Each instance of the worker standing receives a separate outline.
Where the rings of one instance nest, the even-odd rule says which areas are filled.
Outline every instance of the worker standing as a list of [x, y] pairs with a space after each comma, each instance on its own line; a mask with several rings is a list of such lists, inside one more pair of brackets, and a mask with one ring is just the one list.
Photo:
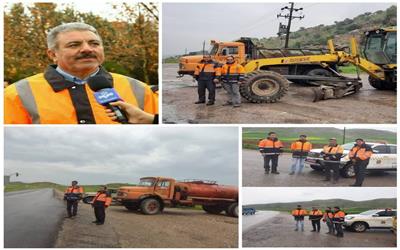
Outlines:
[[343, 228], [342, 226], [344, 222], [345, 218], [345, 213], [338, 207], [334, 207], [333, 220], [332, 218], [335, 228], [336, 232], [337, 232], [336, 236], [338, 237], [342, 237], [344, 236], [343, 232]]
[[307, 214], [307, 211], [303, 209], [301, 205], [298, 205], [296, 209], [292, 211], [292, 217], [293, 215], [295, 222], [296, 220], [296, 226], [295, 231], [299, 231], [300, 228], [303, 233], [304, 229], [304, 218]]
[[301, 174], [304, 167], [304, 162], [312, 148], [312, 144], [311, 143], [307, 141], [307, 136], [305, 135], [300, 135], [298, 140], [294, 142], [291, 144], [292, 156], [292, 162], [291, 172], [288, 174], [292, 175], [296, 173]]
[[327, 207], [323, 215], [323, 221], [325, 222], [327, 226], [329, 231], [328, 230], [327, 234], [335, 234], [335, 229], [333, 221], [333, 212], [331, 208], [332, 207]]
[[349, 153], [349, 157], [353, 164], [356, 178], [356, 180], [354, 184], [349, 186], [362, 186], [365, 176], [365, 172], [366, 168], [369, 163], [370, 158], [373, 154], [372, 149], [369, 145], [367, 145], [363, 139], [359, 138], [355, 141], [356, 143]]
[[66, 189], [64, 194], [64, 198], [67, 202], [67, 218], [72, 218], [72, 217], [77, 215], [79, 199], [80, 201], [82, 198], [83, 192], [83, 188], [79, 186], [77, 181], [72, 181], [71, 186], [70, 186]]
[[94, 209], [95, 216], [96, 220], [92, 222], [97, 224], [95, 225], [103, 225], [105, 221], [106, 214], [105, 213], [105, 209], [109, 206], [111, 205], [112, 199], [110, 194], [107, 190], [107, 186], [102, 186], [100, 190], [98, 191], [96, 195], [92, 201], [92, 206]]
[[337, 183], [339, 179], [339, 172], [340, 160], [343, 154], [343, 147], [337, 144], [337, 142], [336, 138], [332, 138], [329, 140], [329, 144], [324, 146], [322, 151], [321, 154], [323, 158], [323, 165], [325, 169], [325, 177], [324, 181], [330, 181], [331, 179], [331, 171], [333, 171], [333, 184]]
[[195, 104], [201, 104], [206, 103], [206, 88], [208, 91], [208, 100], [207, 105], [213, 105], [215, 101], [215, 84], [219, 82], [220, 72], [220, 68], [218, 64], [212, 60], [211, 55], [204, 55], [202, 61], [196, 66], [194, 74], [194, 79], [196, 79], [198, 83], [198, 101], [195, 102]]
[[320, 232], [320, 228], [321, 228], [320, 222], [323, 216], [323, 214], [320, 210], [315, 207], [312, 207], [312, 211], [310, 211], [309, 216], [309, 221], [310, 219], [312, 224], [313, 230], [310, 231], [312, 232]]
[[265, 174], [269, 174], [270, 170], [270, 162], [271, 164], [272, 169], [271, 173], [274, 174], [280, 174], [277, 170], [278, 164], [278, 160], [279, 156], [282, 151], [283, 145], [281, 141], [277, 138], [277, 134], [274, 132], [268, 132], [268, 137], [260, 141], [258, 146], [259, 150], [262, 155], [264, 160], [264, 164]]
[[224, 86], [225, 90], [227, 90], [229, 96], [229, 100], [223, 105], [233, 105], [233, 107], [240, 107], [241, 102], [241, 98], [239, 90], [239, 86], [240, 82], [242, 82], [244, 78], [244, 69], [242, 65], [238, 64], [235, 60], [233, 56], [228, 56], [227, 59], [226, 64], [222, 66], [221, 71], [221, 75], [222, 83]]

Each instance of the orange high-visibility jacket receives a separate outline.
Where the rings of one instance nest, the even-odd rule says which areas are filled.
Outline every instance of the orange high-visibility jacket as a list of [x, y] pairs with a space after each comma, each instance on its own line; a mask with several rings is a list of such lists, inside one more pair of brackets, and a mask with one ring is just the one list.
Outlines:
[[309, 213], [309, 219], [312, 220], [319, 220], [323, 217], [323, 213], [319, 210], [311, 210]]
[[373, 154], [371, 147], [368, 145], [364, 144], [361, 146], [356, 145], [350, 150], [349, 155], [349, 156], [352, 160], [353, 158], [357, 159], [357, 158], [361, 160], [369, 160], [369, 159]]
[[296, 210], [292, 210], [292, 216], [303, 216], [307, 215], [307, 211], [303, 209], [294, 209]]
[[283, 146], [282, 142], [277, 139], [276, 140], [272, 140], [268, 138], [261, 140], [258, 145], [260, 152], [264, 153], [268, 155], [273, 155], [282, 153], [281, 152], [281, 148], [283, 148]]
[[[11, 85], [4, 90], [4, 118], [5, 124], [119, 124], [110, 119], [105, 112], [105, 107], [97, 102], [92, 91], [87, 84], [79, 85], [64, 79], [64, 77], [55, 70], [56, 65], [51, 65], [46, 70], [44, 74], [42, 73], [29, 77]], [[157, 99], [148, 85], [139, 81], [119, 74], [109, 73], [101, 67], [97, 75], [102, 75], [113, 82], [113, 87], [120, 97], [124, 101], [140, 108], [148, 113], [154, 114], [158, 113], [158, 104]]]
[[69, 186], [65, 191], [66, 194], [71, 193], [82, 193], [84, 192], [82, 187], [78, 186], [74, 187], [73, 186]]
[[108, 193], [99, 191], [96, 195], [92, 201], [93, 204], [104, 203], [105, 206], [107, 207], [111, 205], [112, 199]]
[[235, 83], [236, 82], [242, 81], [244, 78], [244, 67], [236, 62], [232, 64], [226, 64], [222, 66], [221, 71], [221, 77], [223, 82]]
[[291, 149], [293, 153], [293, 157], [307, 157], [308, 153], [309, 152], [310, 152], [312, 148], [312, 144], [310, 142], [306, 141], [302, 142], [304, 141], [297, 140], [291, 144]]
[[340, 159], [342, 155], [344, 150], [342, 146], [338, 145], [333, 146], [327, 145], [326, 144], [323, 148], [322, 154], [324, 155], [324, 159], [326, 160], [335, 161], [340, 161]]
[[345, 213], [343, 211], [339, 210], [340, 211], [334, 212], [332, 220], [336, 223], [339, 223], [344, 222], [345, 218]]
[[197, 80], [206, 80], [204, 81], [212, 80], [215, 78], [220, 76], [221, 74], [221, 70], [220, 66], [216, 63], [212, 61], [213, 62], [205, 63], [207, 62], [202, 62], [197, 65], [195, 69], [194, 76]]

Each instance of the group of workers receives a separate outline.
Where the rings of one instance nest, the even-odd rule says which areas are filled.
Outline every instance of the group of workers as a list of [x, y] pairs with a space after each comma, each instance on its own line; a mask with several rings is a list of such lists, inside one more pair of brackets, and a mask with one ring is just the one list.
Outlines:
[[321, 220], [327, 224], [328, 230], [327, 234], [335, 235], [338, 237], [344, 237], [343, 229], [343, 225], [345, 220], [345, 212], [340, 209], [340, 208], [336, 206], [332, 209], [331, 207], [327, 207], [324, 212], [323, 212], [316, 207], [312, 207], [311, 211], [304, 210], [301, 205], [298, 205], [296, 209], [292, 210], [292, 215], [296, 223], [295, 231], [304, 231], [304, 220], [306, 216], [308, 216], [312, 226], [313, 230], [310, 231], [319, 233], [321, 229]]
[[[340, 159], [342, 158], [344, 149], [337, 142], [337, 138], [330, 138], [328, 144], [324, 146], [322, 151], [320, 153], [322, 157], [320, 164], [324, 167], [325, 173], [325, 177], [324, 181], [330, 181], [332, 177], [334, 185], [339, 181]], [[259, 141], [258, 148], [264, 159], [264, 166], [265, 174], [269, 174], [271, 169], [271, 174], [279, 174], [277, 169], [279, 156], [283, 151], [284, 145], [278, 138], [276, 132], [269, 132], [266, 138]], [[356, 178], [355, 183], [349, 186], [362, 186], [365, 176], [366, 168], [372, 155], [372, 149], [363, 139], [359, 138], [355, 140], [355, 144], [349, 153], [349, 157], [354, 167]], [[302, 173], [307, 156], [312, 149], [312, 143], [308, 141], [306, 135], [300, 135], [298, 140], [292, 142], [290, 149], [292, 153], [292, 165], [289, 175], [300, 174]]]
[[[202, 61], [196, 66], [194, 74], [194, 78], [198, 83], [198, 101], [195, 102], [195, 104], [215, 105], [216, 88], [216, 84], [221, 82], [224, 88], [228, 93], [229, 99], [222, 105], [227, 106], [231, 105], [234, 107], [240, 107], [241, 102], [241, 98], [239, 90], [239, 84], [243, 81], [244, 77], [244, 69], [242, 65], [238, 64], [233, 56], [227, 56], [225, 64], [221, 66], [218, 62], [216, 62], [212, 59], [210, 55], [204, 55]], [[208, 90], [208, 100], [206, 103], [206, 90]]]
[[[111, 205], [112, 199], [110, 194], [107, 190], [107, 186], [103, 186], [100, 188], [91, 202], [92, 207], [94, 208], [94, 212], [96, 220], [92, 222], [98, 225], [103, 225], [105, 221], [105, 209]], [[66, 218], [73, 218], [77, 216], [78, 210], [78, 204], [80, 200], [82, 200], [84, 192], [83, 187], [79, 186], [77, 181], [72, 181], [71, 185], [65, 191], [64, 195], [64, 199], [67, 203], [67, 214]]]

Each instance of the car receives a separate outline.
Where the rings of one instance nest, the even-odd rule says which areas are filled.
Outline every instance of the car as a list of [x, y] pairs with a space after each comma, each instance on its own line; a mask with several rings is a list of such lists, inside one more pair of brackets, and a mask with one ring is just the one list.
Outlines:
[[244, 207], [242, 211], [242, 215], [254, 215], [256, 213], [256, 209], [254, 208], [248, 207]]
[[[395, 144], [380, 143], [374, 142], [367, 142], [365, 143], [371, 147], [373, 151], [373, 155], [371, 158], [366, 170], [369, 171], [397, 171], [397, 145]], [[347, 143], [341, 146], [345, 149], [342, 157], [340, 161], [340, 173], [343, 177], [347, 178], [354, 177], [355, 173], [353, 165], [349, 158], [348, 154], [351, 149], [354, 145], [354, 143]], [[324, 168], [321, 164], [322, 158], [321, 153], [323, 149], [313, 149], [308, 155], [304, 163], [309, 166], [315, 170], [324, 170]]]
[[[88, 192], [84, 193], [82, 201], [87, 204], [90, 204], [94, 197], [96, 196], [97, 192]], [[117, 195], [117, 189], [108, 188], [108, 192], [112, 193], [111, 194], [112, 200], [112, 204], [114, 204], [118, 203], [115, 199], [115, 198]]]
[[397, 210], [376, 209], [374, 210], [370, 210], [363, 212], [359, 214], [349, 214], [345, 216], [344, 228], [352, 230], [359, 233], [364, 232], [368, 229], [387, 229], [392, 230], [393, 226], [393, 217], [397, 216]]

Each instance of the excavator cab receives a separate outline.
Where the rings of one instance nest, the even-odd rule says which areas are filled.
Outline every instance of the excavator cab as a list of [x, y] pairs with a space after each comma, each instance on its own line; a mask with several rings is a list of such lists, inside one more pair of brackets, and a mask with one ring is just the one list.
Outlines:
[[374, 64], [382, 66], [382, 65], [397, 64], [397, 52], [396, 54], [397, 46], [397, 33], [395, 29], [375, 29], [377, 30], [372, 30], [365, 33], [365, 46], [363, 51], [365, 58], [369, 61], [374, 63]]

